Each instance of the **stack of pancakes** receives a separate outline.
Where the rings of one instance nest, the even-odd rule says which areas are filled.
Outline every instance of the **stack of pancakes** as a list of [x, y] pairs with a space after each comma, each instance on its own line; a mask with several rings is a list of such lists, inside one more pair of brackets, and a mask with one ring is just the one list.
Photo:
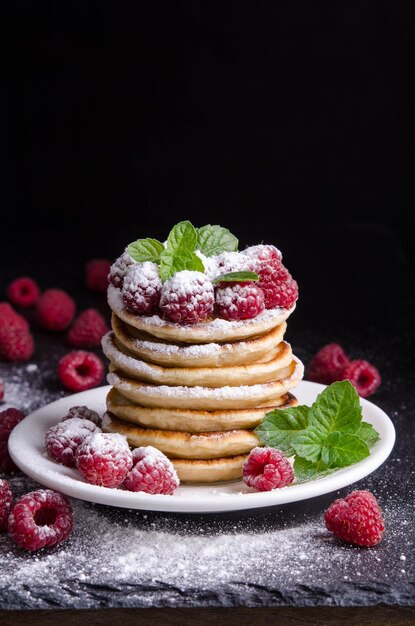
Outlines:
[[103, 351], [110, 361], [109, 383], [113, 386], [107, 397], [107, 410], [103, 425], [105, 431], [125, 434], [132, 447], [153, 445], [170, 458], [181, 480], [185, 482], [211, 482], [240, 478], [244, 461], [251, 449], [260, 444], [253, 430], [261, 421], [265, 414], [276, 407], [283, 408], [297, 404], [297, 400], [289, 391], [299, 383], [303, 374], [303, 365], [292, 353], [290, 345], [283, 340], [287, 319], [293, 309], [274, 309], [265, 311], [253, 319], [234, 322], [216, 318], [191, 326], [167, 322], [157, 315], [147, 317], [134, 315], [124, 307], [119, 289], [109, 286], [108, 299], [112, 312], [112, 331], [103, 338]]

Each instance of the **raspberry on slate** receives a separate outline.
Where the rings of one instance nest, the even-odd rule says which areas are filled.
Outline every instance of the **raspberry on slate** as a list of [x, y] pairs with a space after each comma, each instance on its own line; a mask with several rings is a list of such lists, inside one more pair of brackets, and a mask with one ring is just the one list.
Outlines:
[[255, 317], [265, 309], [263, 291], [252, 282], [240, 283], [234, 283], [220, 283], [215, 290], [215, 308], [218, 315], [223, 318], [229, 320], [237, 320], [250, 319]]
[[93, 259], [87, 263], [85, 267], [86, 279], [86, 286], [92, 291], [105, 293], [108, 286], [108, 277], [112, 263], [107, 259]]
[[340, 380], [348, 379], [354, 386], [360, 396], [364, 398], [369, 396], [376, 392], [381, 383], [381, 377], [379, 371], [367, 361], [363, 360], [351, 360], [343, 369], [340, 376]]
[[33, 337], [29, 331], [21, 328], [17, 328], [12, 326], [8, 327], [0, 327], [0, 360], [12, 362], [26, 361], [29, 360], [35, 349]]
[[8, 297], [14, 305], [23, 308], [27, 308], [33, 306], [37, 301], [40, 295], [40, 291], [36, 282], [32, 279], [28, 277], [21, 277], [11, 282], [7, 290]]
[[133, 465], [132, 455], [125, 437], [116, 433], [97, 433], [89, 436], [79, 447], [76, 454], [76, 465], [79, 471], [86, 481], [95, 485], [113, 488], [121, 484], [127, 476]]
[[252, 487], [258, 491], [269, 491], [278, 488], [284, 487], [292, 483], [294, 479], [294, 473], [291, 465], [286, 457], [280, 450], [268, 447], [255, 447], [250, 453], [243, 466], [243, 481], [250, 487]]
[[122, 295], [125, 306], [132, 312], [138, 314], [149, 314], [153, 313], [159, 304], [162, 287], [162, 283], [157, 264], [150, 262], [145, 262], [130, 265], [123, 281]]
[[342, 347], [336, 343], [332, 343], [326, 345], [318, 351], [308, 364], [306, 372], [306, 379], [312, 381], [328, 385], [341, 379], [342, 373], [349, 360]]
[[29, 325], [26, 319], [21, 315], [17, 313], [9, 303], [2, 302], [0, 305], [0, 328], [8, 328], [12, 327], [21, 330], [29, 330]]
[[64, 291], [60, 289], [48, 289], [39, 298], [36, 311], [39, 324], [43, 329], [51, 331], [62, 331], [67, 328], [74, 318], [76, 309], [74, 300]]
[[385, 528], [381, 510], [376, 498], [371, 492], [362, 490], [363, 491], [354, 491], [344, 498], [335, 500], [327, 510], [324, 517], [327, 529], [332, 532], [338, 538], [353, 544], [366, 547], [373, 546], [380, 542]]
[[124, 487], [129, 490], [136, 492], [140, 491], [152, 494], [159, 494], [172, 495], [175, 489], [179, 486], [180, 482], [172, 463], [162, 452], [151, 446], [135, 448], [132, 453], [133, 467], [128, 474], [123, 483]]
[[86, 406], [74, 406], [69, 409], [68, 414], [61, 419], [61, 423], [62, 422], [75, 417], [85, 420], [88, 420], [99, 426], [101, 425], [101, 418], [99, 414], [95, 411], [91, 409]]
[[83, 348], [91, 347], [99, 345], [103, 335], [107, 333], [109, 329], [102, 315], [95, 309], [90, 308], [82, 312], [75, 321], [69, 331], [67, 336], [68, 342], [71, 346]]
[[0, 531], [6, 529], [8, 525], [8, 519], [13, 502], [13, 497], [9, 482], [3, 479], [0, 479]]
[[266, 245], [261, 244], [257, 245], [251, 246], [242, 251], [242, 254], [246, 255], [254, 261], [267, 261], [271, 259], [275, 259], [281, 261], [282, 257], [282, 253], [273, 245]]
[[8, 408], [0, 413], [0, 471], [1, 471], [7, 474], [18, 470], [11, 458], [8, 449], [8, 442], [10, 434], [13, 429], [25, 416], [23, 412], [15, 408]]
[[101, 432], [101, 429], [91, 421], [77, 417], [72, 417], [51, 427], [47, 432], [45, 438], [46, 451], [50, 458], [68, 467], [75, 467], [75, 454], [80, 444], [91, 434], [97, 432]]
[[104, 366], [100, 358], [94, 353], [80, 350], [70, 352], [63, 357], [59, 362], [58, 367], [58, 375], [64, 387], [73, 391], [81, 391], [95, 387], [100, 383], [104, 375]]
[[194, 324], [204, 320], [212, 313], [214, 304], [214, 290], [213, 285], [207, 276], [200, 272], [184, 270], [178, 272], [164, 284], [161, 292], [160, 309], [168, 320], [182, 324]]
[[137, 262], [125, 251], [121, 256], [117, 258], [115, 262], [111, 266], [108, 278], [115, 288], [122, 288], [124, 280], [130, 266], [135, 264]]
[[9, 517], [8, 524], [8, 529], [11, 539], [18, 545], [26, 550], [33, 551], [46, 547], [51, 547], [64, 541], [71, 533], [73, 526], [73, 512], [69, 500], [63, 495], [48, 489], [42, 489], [24, 494], [16, 503]]
[[0, 402], [3, 401], [5, 394], [5, 388], [4, 383], [0, 378]]

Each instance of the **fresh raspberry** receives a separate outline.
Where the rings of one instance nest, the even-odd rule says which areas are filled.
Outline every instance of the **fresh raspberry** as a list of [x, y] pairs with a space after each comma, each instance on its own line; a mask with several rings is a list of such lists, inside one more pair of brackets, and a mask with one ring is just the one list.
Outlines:
[[9, 482], [3, 479], [0, 479], [0, 531], [6, 529], [8, 525], [8, 519], [13, 502], [13, 498], [12, 493]]
[[179, 486], [180, 482], [172, 463], [162, 452], [151, 446], [135, 448], [132, 453], [133, 467], [128, 474], [123, 483], [124, 487], [128, 490], [136, 492], [140, 491], [152, 494], [159, 494], [172, 495], [175, 489]]
[[108, 277], [112, 263], [107, 259], [93, 259], [87, 263], [85, 267], [86, 277], [86, 286], [92, 291], [105, 293], [108, 286]]
[[8, 408], [0, 413], [0, 471], [8, 474], [18, 470], [17, 466], [15, 465], [10, 456], [8, 449], [8, 440], [11, 432], [14, 428], [25, 416], [23, 412], [15, 408]]
[[266, 261], [261, 261], [256, 265], [254, 270], [258, 273], [260, 278], [257, 284], [264, 291], [265, 305], [266, 310], [278, 307], [285, 308], [291, 308], [294, 304], [298, 297], [298, 285], [289, 272], [278, 259], [274, 258]]
[[340, 376], [340, 380], [348, 379], [354, 386], [361, 397], [368, 397], [377, 391], [381, 383], [381, 377], [378, 369], [365, 360], [353, 360], [346, 364]]
[[101, 429], [91, 421], [76, 417], [72, 417], [51, 427], [47, 432], [45, 438], [46, 451], [50, 458], [68, 467], [75, 467], [75, 455], [78, 448], [89, 435], [96, 432], [101, 432]]
[[28, 277], [21, 277], [11, 282], [7, 290], [8, 297], [14, 305], [23, 308], [27, 308], [33, 306], [37, 301], [40, 295], [40, 291], [36, 282], [32, 279]]
[[76, 307], [74, 301], [65, 291], [58, 289], [48, 289], [40, 297], [38, 301], [36, 310], [38, 322], [43, 329], [51, 331], [64, 331], [74, 319]]
[[328, 385], [341, 379], [342, 372], [349, 362], [349, 360], [342, 347], [336, 343], [332, 343], [326, 345], [318, 351], [310, 361], [307, 367], [306, 379], [312, 381]]
[[111, 283], [117, 288], [122, 288], [125, 277], [131, 265], [133, 265], [137, 262], [125, 251], [121, 256], [117, 258], [115, 262], [111, 266], [108, 278]]
[[217, 270], [215, 278], [223, 274], [232, 272], [241, 271], [253, 271], [253, 263], [251, 259], [246, 255], [239, 252], [224, 252], [219, 255], [215, 257], [216, 264]]
[[48, 489], [42, 489], [24, 494], [16, 503], [9, 517], [8, 524], [8, 529], [11, 539], [18, 545], [26, 550], [33, 551], [46, 547], [51, 547], [64, 541], [71, 533], [73, 526], [73, 512], [69, 500], [63, 495]]
[[294, 472], [288, 460], [280, 450], [268, 447], [255, 447], [250, 453], [243, 466], [243, 481], [250, 487], [252, 487], [258, 491], [269, 491], [278, 488], [284, 487], [292, 483], [294, 479]]
[[202, 272], [184, 270], [178, 272], [164, 284], [161, 293], [160, 308], [168, 320], [182, 324], [194, 324], [204, 320], [212, 313], [214, 304], [214, 290], [212, 282]]
[[275, 259], [281, 261], [282, 257], [282, 253], [273, 245], [264, 245], [260, 244], [260, 245], [251, 246], [242, 251], [242, 254], [246, 255], [255, 262], [260, 261], [267, 261], [271, 259]]
[[238, 320], [254, 318], [265, 309], [263, 291], [252, 282], [246, 283], [222, 283], [215, 289], [215, 306], [217, 314], [221, 317], [228, 320]]
[[23, 329], [17, 328], [13, 327], [0, 327], [0, 360], [12, 362], [28, 361], [34, 352], [34, 341], [30, 331]]
[[91, 484], [114, 488], [121, 484], [125, 479], [133, 465], [132, 455], [125, 437], [116, 433], [97, 433], [89, 436], [79, 447], [76, 456], [76, 466], [83, 477]]
[[85, 420], [88, 420], [99, 426], [101, 425], [101, 418], [99, 414], [95, 411], [91, 409], [86, 406], [74, 406], [69, 409], [68, 414], [61, 419], [61, 423], [62, 422], [75, 417]]
[[96, 346], [99, 345], [103, 335], [107, 333], [109, 329], [102, 315], [95, 309], [91, 309], [84, 310], [75, 321], [68, 333], [67, 339], [71, 346], [83, 348]]
[[122, 289], [122, 295], [125, 306], [132, 312], [138, 314], [149, 314], [153, 313], [159, 304], [162, 287], [162, 283], [157, 264], [149, 262], [135, 264], [130, 266], [125, 276]]
[[342, 499], [335, 500], [327, 510], [324, 516], [326, 527], [330, 531], [338, 538], [350, 543], [362, 546], [373, 546], [380, 542], [385, 528], [381, 510], [376, 498], [371, 492], [362, 490], [363, 491], [354, 491]]
[[0, 305], [0, 328], [11, 327], [22, 330], [29, 330], [29, 325], [26, 319], [21, 315], [16, 312], [10, 304], [3, 302]]
[[4, 383], [1, 379], [0, 381], [0, 402], [2, 402], [4, 398], [5, 394], [5, 388]]
[[81, 391], [95, 387], [100, 383], [104, 375], [104, 366], [100, 358], [92, 352], [82, 351], [72, 351], [67, 354], [59, 361], [58, 368], [58, 375], [64, 387], [73, 391]]

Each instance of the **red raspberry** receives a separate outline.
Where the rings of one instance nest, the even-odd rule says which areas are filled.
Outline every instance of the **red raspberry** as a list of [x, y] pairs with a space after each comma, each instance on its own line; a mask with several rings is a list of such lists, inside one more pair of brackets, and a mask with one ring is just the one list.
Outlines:
[[101, 429], [91, 421], [76, 417], [72, 417], [51, 427], [47, 432], [45, 438], [46, 451], [50, 458], [68, 467], [75, 467], [75, 455], [78, 448], [89, 435], [96, 432], [101, 432]]
[[29, 325], [27, 321], [23, 316], [18, 314], [13, 308], [10, 304], [4, 302], [0, 304], [0, 328], [11, 327], [22, 330], [29, 330]]
[[172, 463], [162, 452], [151, 446], [135, 448], [132, 453], [133, 467], [128, 474], [123, 483], [124, 487], [129, 490], [136, 492], [140, 491], [152, 494], [159, 494], [172, 495], [175, 489], [179, 486], [180, 482]]
[[100, 358], [92, 352], [82, 351], [72, 351], [67, 354], [59, 361], [58, 368], [58, 375], [64, 387], [73, 391], [81, 391], [95, 387], [100, 383], [104, 375], [104, 366]]
[[90, 409], [86, 406], [74, 406], [70, 408], [70, 409], [67, 415], [62, 418], [61, 421], [62, 422], [75, 417], [85, 420], [88, 420], [99, 426], [101, 425], [101, 418], [99, 414], [94, 410]]
[[23, 495], [16, 503], [9, 517], [8, 528], [11, 539], [18, 545], [26, 550], [33, 551], [46, 547], [51, 547], [64, 541], [71, 533], [73, 526], [73, 512], [69, 500], [63, 495], [48, 489], [41, 489]]
[[105, 293], [108, 286], [108, 277], [112, 263], [107, 259], [93, 259], [87, 263], [85, 267], [86, 277], [86, 286], [92, 291]]
[[32, 279], [28, 277], [21, 277], [11, 282], [8, 288], [7, 293], [9, 299], [14, 305], [23, 308], [27, 308], [33, 306], [37, 301], [40, 295], [40, 291], [36, 282]]
[[5, 394], [5, 388], [4, 383], [1, 379], [0, 382], [0, 402], [3, 401]]
[[380, 542], [385, 528], [381, 510], [374, 495], [368, 491], [354, 491], [344, 498], [335, 500], [327, 510], [324, 516], [326, 526], [329, 531], [333, 532], [336, 537], [350, 543], [362, 546], [373, 546]]
[[218, 315], [223, 318], [229, 320], [238, 320], [254, 318], [265, 309], [263, 291], [252, 282], [246, 283], [222, 283], [215, 289], [215, 305]]
[[90, 436], [79, 446], [76, 456], [76, 466], [83, 477], [91, 484], [114, 488], [121, 484], [125, 479], [133, 464], [132, 454], [125, 437], [116, 433], [97, 433]]
[[282, 257], [282, 253], [273, 245], [264, 245], [260, 244], [246, 248], [242, 253], [242, 254], [246, 255], [255, 262], [258, 261], [267, 261], [271, 259], [275, 259], [281, 261]]
[[20, 328], [6, 326], [0, 328], [0, 359], [11, 362], [28, 361], [34, 352], [34, 341], [31, 333], [27, 330]]
[[376, 367], [375, 367], [365, 360], [351, 360], [344, 368], [340, 376], [340, 380], [348, 379], [355, 387], [359, 395], [365, 398], [376, 392], [381, 383], [381, 377], [379, 372]]
[[117, 288], [122, 288], [125, 277], [131, 265], [133, 265], [137, 262], [125, 251], [113, 264], [110, 269], [108, 278], [111, 283]]
[[25, 416], [23, 412], [14, 408], [8, 408], [0, 413], [0, 471], [8, 474], [18, 470], [17, 466], [13, 462], [9, 454], [8, 447], [8, 440], [11, 432], [14, 428]]
[[204, 320], [212, 313], [214, 304], [214, 289], [211, 281], [202, 272], [184, 270], [178, 272], [164, 284], [161, 292], [160, 307], [165, 316], [170, 320], [182, 324], [194, 324]]
[[255, 447], [250, 453], [243, 466], [243, 481], [250, 487], [252, 487], [258, 491], [269, 491], [278, 488], [284, 487], [292, 483], [294, 479], [294, 473], [291, 465], [286, 457], [280, 450], [268, 447]]
[[75, 321], [68, 333], [67, 339], [69, 344], [75, 347], [91, 347], [99, 345], [102, 338], [108, 331], [109, 329], [102, 315], [95, 309], [91, 309], [84, 310]]
[[9, 482], [6, 480], [0, 479], [0, 531], [6, 529], [8, 525], [8, 519], [11, 508], [12, 507], [13, 499], [12, 493]]
[[162, 287], [162, 282], [159, 273], [159, 267], [154, 263], [148, 262], [134, 264], [130, 266], [125, 276], [122, 289], [122, 294], [124, 303], [127, 308], [134, 313], [139, 314], [149, 314], [153, 313], [159, 304]]
[[270, 309], [278, 307], [287, 308], [291, 308], [294, 304], [298, 297], [298, 287], [297, 282], [293, 279], [291, 275], [278, 259], [274, 258], [267, 261], [260, 261], [254, 269], [259, 275], [260, 279], [257, 285], [264, 291], [265, 303], [265, 308]]
[[76, 309], [74, 300], [64, 291], [59, 289], [48, 289], [40, 297], [36, 308], [38, 322], [43, 329], [51, 331], [64, 331], [74, 319]]
[[224, 252], [214, 258], [216, 263], [216, 268], [217, 268], [215, 277], [222, 275], [222, 274], [239, 271], [253, 271], [253, 262], [248, 256], [238, 252]]
[[342, 347], [336, 343], [332, 343], [326, 345], [318, 351], [314, 357], [310, 361], [307, 367], [306, 379], [312, 381], [328, 385], [341, 379], [342, 372], [349, 362], [349, 360]]

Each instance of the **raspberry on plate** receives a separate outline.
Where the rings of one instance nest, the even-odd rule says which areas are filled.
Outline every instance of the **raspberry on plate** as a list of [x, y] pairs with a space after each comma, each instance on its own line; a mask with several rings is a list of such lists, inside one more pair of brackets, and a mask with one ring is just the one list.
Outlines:
[[250, 453], [243, 466], [243, 481], [250, 487], [252, 487], [258, 491], [269, 491], [278, 488], [284, 487], [292, 483], [294, 479], [294, 473], [291, 465], [286, 457], [280, 450], [268, 447], [255, 447]]
[[111, 266], [111, 262], [107, 259], [93, 259], [87, 263], [85, 267], [86, 277], [86, 286], [92, 291], [105, 293], [108, 286], [108, 278]]
[[18, 470], [17, 466], [15, 465], [10, 456], [8, 449], [8, 441], [10, 434], [13, 429], [25, 416], [23, 412], [15, 408], [8, 408], [0, 413], [0, 471], [8, 474]]
[[366, 360], [353, 360], [346, 364], [340, 375], [340, 380], [348, 379], [354, 386], [361, 397], [365, 398], [375, 393], [380, 386], [381, 382], [381, 377], [379, 372], [376, 367], [372, 365]]
[[8, 481], [0, 478], [0, 531], [7, 529], [8, 523], [8, 519], [13, 502], [13, 497], [10, 485]]
[[264, 310], [264, 292], [251, 281], [246, 283], [220, 283], [215, 290], [215, 308], [218, 315], [223, 318], [229, 320], [237, 320], [250, 319], [255, 317]]
[[100, 428], [90, 420], [73, 417], [52, 426], [47, 432], [45, 438], [45, 444], [47, 453], [50, 458], [68, 467], [75, 467], [75, 457], [77, 449], [90, 434], [97, 432], [101, 432]]
[[85, 420], [89, 420], [98, 426], [100, 426], [102, 421], [100, 415], [95, 411], [91, 409], [86, 406], [74, 406], [69, 409], [68, 414], [61, 419], [61, 423], [62, 422], [75, 417]]
[[76, 454], [76, 466], [81, 474], [87, 482], [96, 485], [113, 488], [121, 484], [127, 476], [133, 465], [132, 454], [125, 437], [116, 433], [96, 433], [89, 436], [79, 447]]
[[318, 351], [308, 364], [306, 372], [306, 379], [315, 382], [328, 385], [336, 381], [341, 380], [342, 373], [349, 360], [342, 347], [336, 343], [332, 343], [326, 345]]
[[7, 326], [3, 327], [0, 327], [0, 360], [15, 362], [26, 361], [30, 359], [33, 354], [35, 347], [33, 337], [29, 331], [25, 329], [12, 326]]
[[8, 297], [14, 305], [23, 308], [27, 308], [33, 306], [37, 301], [40, 295], [40, 291], [36, 282], [32, 279], [28, 277], [20, 277], [11, 282], [7, 290]]
[[67, 328], [74, 318], [76, 309], [74, 300], [64, 291], [60, 289], [47, 289], [40, 297], [38, 301], [36, 311], [39, 324], [44, 330], [55, 331], [62, 331]]
[[255, 270], [259, 275], [259, 279], [258, 286], [264, 291], [265, 305], [266, 310], [278, 307], [285, 308], [291, 308], [298, 298], [298, 285], [289, 272], [282, 264], [279, 259], [271, 258], [271, 259], [257, 263]]
[[117, 258], [115, 262], [111, 266], [109, 274], [109, 282], [114, 285], [114, 287], [121, 289], [123, 285], [124, 279], [131, 265], [133, 265], [137, 262], [125, 251], [121, 256]]
[[164, 284], [161, 292], [160, 309], [168, 320], [182, 324], [195, 324], [204, 320], [212, 313], [214, 305], [214, 289], [211, 280], [201, 272], [184, 270], [178, 272]]
[[60, 359], [58, 366], [58, 375], [64, 387], [73, 391], [83, 391], [97, 386], [101, 381], [104, 375], [104, 366], [101, 359], [95, 353], [80, 350], [70, 352]]
[[159, 494], [172, 495], [180, 483], [179, 479], [171, 461], [159, 450], [151, 446], [135, 448], [132, 453], [133, 466], [124, 481], [123, 486], [128, 490], [136, 492], [144, 492], [152, 494]]
[[82, 312], [74, 322], [68, 333], [67, 339], [69, 344], [72, 346], [82, 348], [93, 347], [99, 345], [102, 338], [108, 331], [109, 329], [103, 317], [96, 309], [90, 308]]
[[11, 327], [22, 330], [29, 330], [29, 325], [26, 319], [21, 315], [17, 313], [9, 303], [2, 302], [0, 305], [0, 328]]
[[255, 262], [256, 261], [267, 261], [271, 259], [275, 259], [281, 261], [282, 257], [282, 253], [273, 245], [266, 245], [260, 244], [258, 245], [251, 246], [242, 251], [242, 254], [246, 255]]
[[125, 306], [132, 312], [138, 314], [150, 314], [154, 312], [159, 304], [162, 287], [162, 283], [157, 264], [149, 262], [135, 264], [130, 266], [124, 278], [122, 290], [122, 295]]
[[381, 541], [385, 526], [381, 510], [375, 496], [369, 491], [361, 490], [363, 491], [354, 491], [342, 499], [335, 500], [327, 510], [324, 517], [327, 529], [332, 532], [336, 537], [345, 541], [356, 545], [369, 547], [377, 544]]
[[59, 544], [69, 536], [73, 527], [73, 512], [69, 500], [63, 495], [48, 489], [42, 489], [24, 494], [16, 503], [9, 517], [8, 524], [8, 529], [11, 539], [19, 546], [29, 551], [33, 551]]

